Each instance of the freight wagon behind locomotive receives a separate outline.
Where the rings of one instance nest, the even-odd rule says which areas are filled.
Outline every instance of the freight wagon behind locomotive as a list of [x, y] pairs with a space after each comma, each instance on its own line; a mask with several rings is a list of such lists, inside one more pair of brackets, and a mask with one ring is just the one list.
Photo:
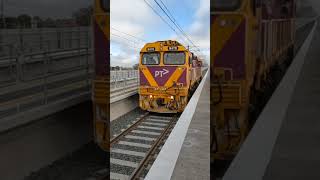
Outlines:
[[139, 74], [140, 72], [139, 102], [140, 108], [151, 112], [164, 113], [178, 113], [183, 111], [188, 102], [188, 101], [202, 79], [201, 66], [202, 68], [202, 62], [195, 54], [191, 52], [177, 41], [159, 41], [152, 43], [147, 43], [142, 49], [140, 53]]
[[271, 73], [274, 68], [282, 65], [285, 60], [293, 56], [295, 31], [294, 24], [295, 8], [295, 0], [211, 0], [212, 9], [211, 42], [212, 50], [211, 54], [213, 67], [212, 72], [213, 85], [211, 83], [212, 97], [212, 125], [211, 138], [212, 159], [219, 160], [226, 160], [232, 159], [239, 149], [254, 122], [250, 117], [255, 107], [257, 94], [265, 93], [270, 80], [272, 82]]

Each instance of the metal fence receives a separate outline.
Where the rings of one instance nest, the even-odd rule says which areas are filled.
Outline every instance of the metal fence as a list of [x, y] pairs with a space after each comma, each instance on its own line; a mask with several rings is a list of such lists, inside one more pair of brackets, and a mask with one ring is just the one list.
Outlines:
[[[0, 53], [0, 131], [26, 122], [35, 118], [39, 118], [40, 113], [44, 116], [83, 101], [90, 99], [91, 85], [91, 80], [93, 73], [91, 53], [90, 32], [84, 29], [72, 29], [20, 30], [1, 30]], [[35, 110], [39, 113], [34, 114]]]
[[57, 51], [70, 49], [91, 48], [90, 28], [86, 27], [77, 27], [75, 28], [55, 28], [33, 29], [8, 29], [0, 30], [0, 57], [7, 56], [14, 56], [18, 54], [53, 51]]

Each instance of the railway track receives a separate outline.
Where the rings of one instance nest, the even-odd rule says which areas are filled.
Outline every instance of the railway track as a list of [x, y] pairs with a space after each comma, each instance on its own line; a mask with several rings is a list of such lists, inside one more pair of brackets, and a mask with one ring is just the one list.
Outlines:
[[117, 136], [110, 140], [111, 147], [110, 152], [110, 175], [108, 169], [105, 169], [97, 172], [91, 177], [86, 180], [101, 180], [106, 179], [119, 180], [142, 179], [144, 178], [156, 157], [161, 148], [177, 121], [178, 117], [177, 115], [169, 115], [165, 116], [156, 114], [147, 113], [137, 118], [131, 126], [124, 130]]

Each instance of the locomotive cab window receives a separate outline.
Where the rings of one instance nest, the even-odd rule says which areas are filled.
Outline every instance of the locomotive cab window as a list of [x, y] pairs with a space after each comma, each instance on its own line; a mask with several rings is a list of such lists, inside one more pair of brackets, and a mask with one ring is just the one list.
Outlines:
[[144, 53], [142, 57], [142, 64], [145, 65], [158, 65], [160, 62], [160, 53]]
[[186, 56], [184, 52], [169, 52], [164, 54], [164, 64], [169, 65], [181, 65], [185, 64], [185, 62]]
[[224, 11], [235, 10], [239, 8], [241, 4], [241, 1], [243, 0], [212, 0], [211, 3], [212, 9], [216, 11]]

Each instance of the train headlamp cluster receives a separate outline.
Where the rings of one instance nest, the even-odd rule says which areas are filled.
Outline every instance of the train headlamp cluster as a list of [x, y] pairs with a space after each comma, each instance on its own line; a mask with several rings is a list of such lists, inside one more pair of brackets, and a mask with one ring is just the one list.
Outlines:
[[[155, 97], [153, 95], [149, 95], [149, 98], [152, 99]], [[174, 96], [170, 96], [170, 99], [173, 100], [174, 100]]]

